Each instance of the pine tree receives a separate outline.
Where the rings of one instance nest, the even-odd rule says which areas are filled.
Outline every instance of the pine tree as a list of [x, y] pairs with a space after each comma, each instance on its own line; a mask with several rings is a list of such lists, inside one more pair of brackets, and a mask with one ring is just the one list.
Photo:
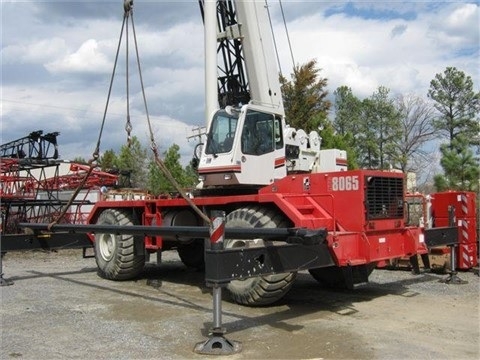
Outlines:
[[438, 174], [434, 179], [436, 187], [438, 191], [452, 190], [479, 191], [479, 181], [480, 171], [478, 166], [478, 162], [474, 157], [473, 153], [469, 148], [465, 146], [466, 140], [463, 135], [457, 135], [451, 143], [442, 145], [440, 149], [442, 156], [440, 163], [444, 171], [444, 175]]
[[327, 78], [319, 78], [320, 69], [316, 67], [316, 60], [312, 60], [301, 66], [299, 65], [294, 68], [294, 72], [291, 75], [293, 80], [289, 81], [284, 77], [280, 76], [281, 87], [287, 122], [290, 126], [304, 130], [308, 133], [313, 130], [318, 131], [318, 127], [325, 127], [327, 120], [328, 112], [331, 106], [330, 101], [326, 99], [328, 92], [326, 89], [327, 83]]
[[478, 135], [480, 132], [479, 115], [480, 111], [480, 92], [473, 92], [473, 80], [463, 72], [458, 70], [454, 67], [447, 67], [443, 74], [436, 74], [435, 78], [431, 81], [428, 96], [435, 102], [434, 105], [437, 110], [439, 115], [434, 124], [438, 128], [451, 144], [454, 139], [459, 135], [466, 135], [467, 145], [478, 145]]
[[[180, 162], [181, 157], [179, 152], [180, 148], [177, 144], [172, 144], [168, 150], [163, 153], [163, 162], [177, 182], [185, 191], [195, 186], [197, 182], [197, 175], [191, 166], [187, 166], [184, 170]], [[161, 171], [153, 159], [149, 162], [148, 181], [148, 188], [151, 193], [155, 195], [165, 195], [176, 191], [175, 187], [170, 183], [165, 175]]]
[[437, 190], [453, 189], [460, 190], [473, 190], [478, 191], [479, 185], [479, 159], [474, 157], [472, 147], [475, 146], [479, 149], [480, 124], [479, 120], [480, 106], [480, 92], [473, 92], [473, 82], [470, 76], [466, 76], [464, 72], [458, 70], [454, 67], [447, 67], [443, 74], [437, 74], [430, 84], [428, 95], [434, 101], [434, 105], [439, 114], [434, 124], [448, 141], [439, 148], [442, 155], [441, 164], [445, 175], [437, 175], [434, 180]]
[[141, 145], [137, 137], [133, 136], [129, 145], [124, 145], [121, 147], [117, 162], [121, 174], [130, 173], [130, 183], [131, 187], [146, 189], [147, 181], [147, 151]]
[[395, 142], [401, 135], [400, 113], [395, 109], [393, 101], [390, 97], [390, 91], [387, 87], [380, 86], [376, 92], [369, 98], [362, 101], [362, 119], [356, 137], [357, 145], [359, 148], [360, 161], [361, 167], [373, 169], [387, 169], [395, 166], [396, 159], [399, 154], [395, 146]]
[[340, 149], [347, 150], [348, 168], [353, 169], [358, 167], [358, 161], [360, 149], [357, 139], [361, 127], [362, 113], [362, 101], [353, 95], [352, 89], [346, 86], [341, 86], [334, 91], [335, 99], [335, 116], [333, 126], [335, 136], [332, 144], [328, 141], [328, 136], [324, 136], [324, 146], [327, 148], [331, 147]]
[[116, 155], [113, 149], [109, 149], [111, 150], [104, 151], [106, 152], [100, 157], [99, 162], [100, 167], [102, 171], [112, 171], [112, 170], [117, 168], [117, 164], [118, 160]]

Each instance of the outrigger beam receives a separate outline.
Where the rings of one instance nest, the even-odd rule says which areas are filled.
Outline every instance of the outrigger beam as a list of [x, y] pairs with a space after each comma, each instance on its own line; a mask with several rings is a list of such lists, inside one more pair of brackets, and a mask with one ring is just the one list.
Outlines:
[[[222, 288], [226, 287], [230, 281], [254, 276], [294, 271], [315, 267], [335, 265], [326, 245], [327, 230], [322, 228], [314, 230], [300, 228], [225, 228], [225, 212], [212, 212], [213, 220], [210, 227], [186, 226], [177, 226], [171, 227], [138, 225], [132, 226], [100, 225], [58, 224], [53, 225], [45, 224], [21, 223], [20, 226], [31, 229], [34, 233], [49, 234], [58, 231], [63, 233], [67, 236], [80, 233], [95, 233], [128, 234], [140, 236], [169, 236], [175, 238], [180, 242], [201, 238], [210, 238], [210, 243], [205, 252], [205, 278], [207, 286], [212, 288], [213, 302], [213, 325], [209, 332], [209, 340], [195, 344], [194, 351], [203, 354], [231, 354], [241, 351], [241, 343], [229, 340], [224, 337], [225, 330], [222, 325], [221, 314], [221, 308]], [[252, 240], [258, 238], [285, 243], [252, 248], [224, 248], [224, 239], [239, 239]]]

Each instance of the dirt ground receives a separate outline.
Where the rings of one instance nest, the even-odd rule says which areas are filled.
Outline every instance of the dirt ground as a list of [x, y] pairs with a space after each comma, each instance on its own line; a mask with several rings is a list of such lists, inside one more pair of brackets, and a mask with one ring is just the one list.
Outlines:
[[197, 355], [193, 350], [197, 342], [205, 341], [213, 319], [211, 291], [205, 285], [202, 273], [187, 269], [173, 253], [165, 257], [161, 267], [148, 266], [143, 277], [135, 281], [115, 282], [97, 277], [95, 259], [81, 257], [80, 251], [8, 253], [3, 260], [4, 278], [13, 281], [14, 285], [1, 287], [1, 359], [199, 359], [203, 358], [248, 359], [479, 359], [479, 277], [471, 272], [459, 272], [459, 277], [469, 283], [461, 285], [451, 285], [440, 282], [448, 275], [428, 273], [413, 276], [410, 271], [374, 270], [369, 283], [350, 291], [334, 291], [321, 288], [308, 273], [301, 273], [292, 289], [280, 303], [265, 308], [247, 308], [223, 300], [223, 324], [227, 330], [226, 338], [242, 343], [242, 352], [227, 356]]

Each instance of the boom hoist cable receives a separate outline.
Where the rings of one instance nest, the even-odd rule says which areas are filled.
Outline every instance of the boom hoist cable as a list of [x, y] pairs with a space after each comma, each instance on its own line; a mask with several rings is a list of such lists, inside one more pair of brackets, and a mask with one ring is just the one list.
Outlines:
[[128, 19], [131, 20], [132, 29], [135, 48], [135, 52], [141, 88], [148, 126], [150, 139], [150, 146], [154, 155], [155, 163], [169, 181], [190, 206], [208, 225], [212, 224], [210, 219], [190, 198], [177, 182], [159, 155], [157, 146], [155, 142], [147, 105], [139, 54], [133, 16], [133, 0], [125, 0], [123, 5], [124, 9], [124, 15], [112, 74], [105, 108], [96, 147], [92, 155], [92, 159], [88, 163], [90, 168], [61, 213], [56, 220], [49, 224], [49, 229], [56, 224], [62, 219], [91, 174], [96, 165], [99, 155], [100, 144], [110, 100], [113, 82], [118, 61], [124, 30], [126, 35], [126, 78], [127, 106], [127, 119], [125, 127], [127, 134], [127, 143], [130, 148], [131, 142], [131, 132], [133, 128], [130, 119], [129, 94], [129, 64], [128, 60], [129, 50]]
[[[268, 4], [268, 0], [265, 0], [265, 6], [267, 10], [268, 17], [271, 31], [274, 45], [275, 52], [277, 59], [277, 63], [279, 67], [280, 75], [283, 76], [283, 75], [277, 44], [275, 33], [273, 26], [270, 12], [270, 8]], [[284, 26], [291, 58], [292, 62], [292, 67], [295, 68], [295, 61], [291, 43], [289, 33], [282, 3], [282, 0], [279, 0], [279, 3], [281, 11]]]
[[[109, 88], [105, 107], [97, 141], [95, 149], [92, 154], [92, 158], [88, 162], [89, 167], [84, 177], [77, 187], [67, 203], [55, 220], [48, 225], [49, 230], [63, 219], [65, 215], [80, 191], [83, 188], [95, 167], [96, 167], [99, 156], [101, 140], [104, 128], [110, 99], [117, 65], [125, 24], [126, 24], [133, 4], [133, 0], [125, 0], [124, 5], [124, 15], [119, 39], [115, 59], [113, 70], [110, 80]], [[129, 114], [127, 114], [127, 125], [129, 118]]]
[[[181, 187], [175, 179], [159, 155], [157, 146], [154, 137], [147, 104], [141, 68], [136, 34], [133, 17], [133, 0], [125, 0], [125, 11], [131, 14], [131, 19], [133, 36], [135, 48], [135, 53], [137, 62], [139, 77], [144, 104], [149, 132], [151, 149], [154, 155], [155, 162], [158, 167], [182, 197], [197, 214], [209, 225], [211, 225], [211, 220], [191, 199]], [[129, 124], [127, 118], [127, 127]]]

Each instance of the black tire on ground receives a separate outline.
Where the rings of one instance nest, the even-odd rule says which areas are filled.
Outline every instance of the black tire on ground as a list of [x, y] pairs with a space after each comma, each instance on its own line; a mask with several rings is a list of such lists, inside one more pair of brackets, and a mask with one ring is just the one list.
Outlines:
[[182, 262], [188, 267], [194, 268], [202, 271], [205, 267], [205, 255], [204, 257], [205, 248], [204, 239], [197, 239], [187, 244], [181, 244], [177, 247], [177, 251]]
[[[296, 272], [286, 273], [253, 277], [242, 280], [236, 280], [232, 281], [228, 284], [227, 288], [233, 300], [237, 303], [250, 306], [264, 306], [276, 302], [288, 292], [296, 278]], [[253, 206], [235, 210], [226, 216], [226, 227], [265, 228], [286, 227], [289, 225], [283, 215], [274, 210], [264, 208], [260, 206]], [[251, 240], [225, 239], [225, 248], [261, 246], [265, 243], [262, 239]]]
[[352, 266], [349, 268], [343, 268], [335, 266], [331, 266], [322, 268], [309, 269], [309, 273], [324, 287], [340, 289], [353, 289], [353, 285], [355, 284], [367, 282], [369, 276], [373, 271], [377, 263], [370, 263], [363, 265]]
[[[119, 235], [112, 233], [105, 234], [97, 233], [95, 236], [95, 257], [98, 268], [99, 275], [104, 278], [114, 280], [127, 280], [135, 278], [143, 271], [145, 264], [145, 256], [144, 252], [140, 255], [135, 252], [135, 241], [142, 241], [142, 239], [132, 235]], [[102, 212], [97, 221], [97, 225], [117, 225], [124, 226], [137, 225], [138, 223], [135, 216], [130, 211], [115, 209], [107, 209]]]

